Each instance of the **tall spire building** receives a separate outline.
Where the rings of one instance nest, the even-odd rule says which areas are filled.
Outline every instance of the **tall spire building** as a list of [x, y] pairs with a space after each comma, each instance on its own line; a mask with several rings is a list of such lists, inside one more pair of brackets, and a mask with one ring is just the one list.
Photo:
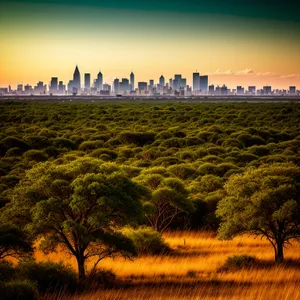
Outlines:
[[135, 89], [135, 76], [133, 72], [131, 72], [130, 77], [130, 85], [131, 91], [134, 91]]
[[77, 64], [73, 75], [73, 87], [77, 89], [77, 91], [78, 93], [81, 89], [81, 78], [79, 70]]

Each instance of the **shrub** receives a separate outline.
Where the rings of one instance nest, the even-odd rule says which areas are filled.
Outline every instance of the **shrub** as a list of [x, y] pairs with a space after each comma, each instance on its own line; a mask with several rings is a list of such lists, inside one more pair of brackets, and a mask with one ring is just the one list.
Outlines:
[[69, 139], [65, 138], [56, 138], [54, 139], [53, 140], [53, 145], [58, 148], [65, 148], [75, 150], [76, 148], [76, 146], [74, 142]]
[[230, 256], [226, 258], [225, 264], [221, 267], [220, 271], [235, 271], [244, 268], [248, 268], [252, 266], [253, 266], [256, 261], [256, 258], [252, 256], [244, 255], [233, 255], [235, 256]]
[[161, 254], [166, 252], [170, 250], [168, 246], [164, 241], [160, 233], [149, 227], [141, 227], [137, 229], [127, 227], [122, 230], [122, 233], [132, 241], [136, 251], [138, 255], [154, 254]]
[[45, 149], [45, 153], [49, 156], [47, 157], [52, 157], [56, 158], [60, 153], [58, 149], [57, 148], [53, 146], [50, 146]]
[[198, 170], [199, 174], [202, 175], [212, 174], [216, 175], [218, 174], [218, 170], [217, 166], [211, 163], [205, 163], [199, 167]]
[[260, 137], [258, 136], [254, 136], [247, 134], [240, 134], [237, 139], [246, 147], [250, 147], [254, 145], [262, 145], [266, 144], [264, 140]]
[[5, 156], [8, 157], [13, 157], [22, 156], [23, 151], [19, 148], [17, 147], [13, 147], [15, 148], [11, 148], [6, 152]]
[[249, 163], [250, 162], [258, 159], [259, 158], [255, 155], [250, 153], [244, 152], [240, 154], [239, 153], [237, 157], [239, 162], [245, 163]]
[[221, 188], [222, 188], [223, 185], [222, 180], [220, 177], [210, 174], [209, 175], [205, 175], [201, 177], [201, 179], [199, 183], [199, 191], [205, 193], [207, 193], [212, 192]]
[[136, 180], [141, 182], [143, 185], [148, 187], [152, 189], [153, 190], [157, 189], [159, 185], [160, 185], [164, 178], [164, 177], [158, 174], [149, 174], [147, 175], [142, 175], [136, 178]]
[[177, 165], [169, 166], [167, 170], [173, 174], [177, 177], [183, 180], [197, 176], [197, 170], [185, 164], [181, 164]]
[[15, 280], [17, 281], [12, 281], [5, 283], [4, 284], [0, 286], [0, 289], [1, 299], [6, 300], [34, 300], [39, 298], [39, 294], [35, 284], [27, 280]]
[[79, 150], [82, 151], [91, 151], [99, 148], [103, 148], [104, 146], [104, 142], [102, 141], [86, 141], [82, 143], [81, 143], [79, 147]]
[[107, 160], [115, 160], [118, 156], [116, 152], [108, 149], [99, 149], [95, 150], [89, 154], [89, 156], [97, 158], [99, 158], [104, 159], [100, 157], [103, 155], [107, 155]]
[[13, 265], [10, 261], [4, 260], [0, 260], [0, 283], [9, 281], [13, 279], [15, 275], [15, 269]]
[[115, 282], [116, 276], [111, 270], [97, 269], [92, 269], [87, 275], [85, 280], [84, 283], [84, 287], [89, 291], [95, 289], [99, 289], [99, 287], [106, 288], [111, 288], [114, 286]]
[[248, 151], [253, 154], [259, 156], [264, 156], [269, 155], [270, 151], [267, 146], [252, 146]]
[[61, 263], [45, 262], [38, 263], [30, 260], [31, 261], [26, 261], [20, 262], [17, 268], [20, 277], [24, 278], [37, 283], [38, 290], [43, 294], [47, 292], [52, 293], [59, 290], [63, 290], [74, 291], [76, 287], [76, 274], [72, 268]]
[[165, 177], [169, 176], [169, 174], [166, 168], [162, 167], [154, 167], [146, 169], [145, 169], [140, 172], [144, 175], [152, 174], [156, 174], [161, 175]]
[[129, 144], [135, 144], [139, 146], [143, 146], [147, 144], [151, 144], [154, 142], [155, 138], [155, 133], [138, 133], [124, 132], [119, 135], [119, 138], [122, 143]]
[[177, 165], [181, 163], [182, 163], [184, 162], [174, 157], [163, 157], [159, 158], [153, 163], [158, 166], [162, 166], [167, 167], [173, 165]]
[[36, 135], [29, 135], [24, 138], [28, 141], [32, 148], [37, 149], [42, 149], [47, 147], [51, 145], [50, 144], [47, 138], [42, 136]]
[[39, 150], [29, 150], [23, 154], [23, 157], [28, 161], [33, 161], [40, 162], [45, 161], [47, 160], [47, 156], [43, 151]]
[[227, 173], [227, 172], [231, 170], [235, 170], [239, 168], [235, 165], [230, 163], [222, 163], [217, 165], [217, 169], [220, 176], [225, 176], [223, 175]]
[[20, 148], [23, 152], [29, 149], [30, 148], [29, 144], [22, 140], [18, 138], [13, 136], [11, 136], [4, 138], [1, 142], [1, 144], [7, 149], [12, 148], [16, 148], [14, 147]]

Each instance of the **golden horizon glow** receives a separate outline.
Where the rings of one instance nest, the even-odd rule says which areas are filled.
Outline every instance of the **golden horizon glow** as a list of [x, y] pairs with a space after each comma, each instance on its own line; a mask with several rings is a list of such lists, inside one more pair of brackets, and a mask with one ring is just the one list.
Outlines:
[[[292, 85], [300, 86], [300, 62], [299, 58], [300, 44], [293, 32], [287, 30], [288, 34], [284, 34], [283, 27], [292, 26], [277, 22], [265, 21], [245, 22], [237, 18], [221, 16], [205, 16], [199, 21], [197, 16], [190, 16], [186, 14], [154, 12], [150, 14], [146, 12], [136, 11], [122, 11], [110, 9], [64, 7], [59, 13], [47, 5], [37, 5], [33, 11], [31, 19], [21, 14], [22, 5], [18, 5], [17, 13], [20, 23], [6, 17], [3, 23], [8, 27], [0, 29], [0, 38], [4, 42], [0, 50], [0, 87], [6, 87], [10, 84], [13, 88], [18, 83], [34, 85], [39, 81], [49, 84], [51, 77], [57, 77], [66, 84], [71, 79], [76, 64], [78, 64], [82, 77], [84, 73], [91, 73], [91, 79], [95, 78], [100, 69], [104, 76], [104, 81], [111, 84], [114, 78], [128, 78], [132, 69], [136, 74], [136, 82], [154, 79], [156, 83], [160, 75], [164, 74], [166, 81], [179, 73], [186, 77], [189, 84], [192, 84], [192, 73], [197, 69], [201, 74], [210, 75], [209, 83], [217, 85], [226, 84], [230, 89], [240, 85], [246, 86], [255, 85], [259, 87], [268, 84], [276, 88], [287, 88]], [[267, 28], [262, 35], [260, 29], [265, 24]], [[242, 72], [249, 69], [253, 70], [248, 75]], [[12, 11], [7, 7], [6, 16]], [[276, 31], [277, 35], [272, 34]]]

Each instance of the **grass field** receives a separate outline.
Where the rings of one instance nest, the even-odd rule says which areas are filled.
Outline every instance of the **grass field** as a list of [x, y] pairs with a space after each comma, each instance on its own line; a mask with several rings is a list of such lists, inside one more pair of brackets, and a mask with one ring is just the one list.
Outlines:
[[[164, 235], [165, 240], [175, 250], [174, 254], [166, 256], [149, 256], [137, 258], [133, 261], [121, 259], [106, 259], [100, 266], [105, 269], [110, 269], [118, 275], [118, 285], [117, 289], [93, 291], [69, 297], [73, 300], [89, 299], [93, 300], [98, 299], [194, 299], [263, 299], [277, 300], [281, 299], [292, 300], [300, 299], [300, 243], [295, 243], [285, 250], [286, 264], [281, 266], [273, 264], [273, 249], [267, 241], [256, 238], [245, 236], [237, 238], [232, 241], [219, 241], [212, 233], [202, 232], [171, 232]], [[243, 254], [255, 256], [258, 261], [254, 267], [228, 272], [218, 270], [224, 263], [228, 256]], [[75, 260], [62, 253], [53, 253], [47, 256], [40, 252], [36, 252], [37, 261], [47, 260], [68, 262], [75, 267]], [[46, 299], [63, 299], [70, 298], [65, 295], [55, 295]]]

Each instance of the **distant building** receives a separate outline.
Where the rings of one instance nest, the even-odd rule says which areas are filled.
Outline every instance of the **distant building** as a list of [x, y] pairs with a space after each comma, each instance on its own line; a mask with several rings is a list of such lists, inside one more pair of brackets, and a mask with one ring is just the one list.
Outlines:
[[32, 94], [33, 93], [33, 89], [32, 86], [27, 84], [26, 86], [25, 84], [24, 90], [25, 94]]
[[72, 88], [73, 92], [80, 92], [81, 88], [81, 78], [80, 73], [77, 65], [76, 67], [73, 75]]
[[4, 95], [10, 93], [8, 88], [0, 88], [0, 95]]
[[46, 85], [43, 85], [45, 84], [41, 81], [40, 80], [34, 88], [34, 94], [38, 94], [40, 95], [42, 94], [46, 94]]
[[95, 88], [96, 87], [99, 91], [102, 90], [103, 86], [103, 75], [100, 71], [97, 76], [96, 84]]
[[266, 95], [271, 95], [272, 93], [272, 87], [270, 86], [264, 86], [263, 89], [263, 94]]
[[109, 95], [111, 92], [111, 86], [108, 84], [103, 84], [103, 91], [109, 92], [108, 93]]
[[195, 95], [199, 94], [200, 92], [200, 73], [196, 72], [197, 73], [193, 73], [193, 91]]
[[228, 93], [228, 89], [226, 85], [224, 84], [221, 88], [221, 95], [227, 95]]
[[130, 91], [130, 87], [129, 80], [126, 78], [122, 78], [122, 80], [119, 85], [119, 92], [122, 94], [124, 94]]
[[91, 74], [89, 73], [85, 73], [84, 76], [84, 85], [85, 89], [90, 89], [91, 85]]
[[237, 95], [243, 95], [244, 93], [244, 88], [241, 86], [237, 86], [237, 87], [236, 91]]
[[256, 86], [249, 86], [248, 89], [248, 93], [254, 95], [256, 94]]
[[289, 89], [289, 94], [291, 95], [295, 95], [296, 93], [296, 86], [290, 86]]
[[19, 94], [23, 93], [23, 84], [18, 84], [17, 87], [17, 93]]
[[59, 81], [58, 89], [58, 93], [62, 95], [66, 93], [65, 92], [66, 87], [63, 83], [63, 81]]
[[57, 94], [58, 90], [58, 78], [56, 77], [52, 77], [51, 79], [49, 91], [52, 94]]
[[159, 85], [163, 88], [165, 85], [165, 79], [163, 75], [161, 75], [161, 77], [159, 79]]
[[174, 76], [173, 85], [174, 90], [179, 90], [180, 88], [182, 76], [181, 74], [177, 74]]
[[149, 81], [149, 89], [152, 90], [154, 86], [154, 80], [152, 79], [150, 80]]
[[131, 72], [130, 77], [130, 83], [131, 91], [134, 91], [135, 89], [135, 76], [133, 72]]
[[215, 90], [214, 85], [213, 84], [209, 86], [209, 94], [214, 94]]
[[147, 82], [138, 82], [138, 89], [140, 94], [145, 94], [147, 91]]
[[120, 79], [116, 78], [113, 83], [113, 91], [115, 95], [119, 94], [120, 84], [119, 80]]
[[208, 76], [206, 75], [202, 75], [204, 76], [200, 76], [200, 89], [202, 94], [207, 94], [208, 90]]

